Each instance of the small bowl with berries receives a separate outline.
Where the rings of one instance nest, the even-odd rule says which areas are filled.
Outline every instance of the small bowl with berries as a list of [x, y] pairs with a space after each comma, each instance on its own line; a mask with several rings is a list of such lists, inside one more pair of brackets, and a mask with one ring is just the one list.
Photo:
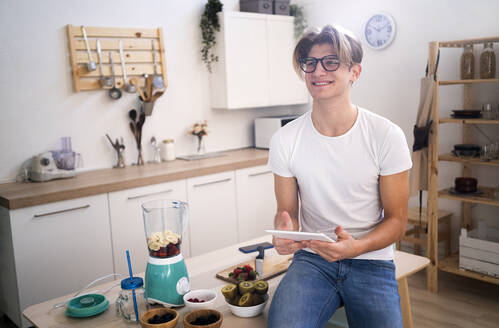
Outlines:
[[196, 290], [192, 290], [183, 296], [184, 303], [189, 311], [201, 309], [212, 309], [216, 299], [217, 295], [215, 291], [208, 289], [198, 289]]

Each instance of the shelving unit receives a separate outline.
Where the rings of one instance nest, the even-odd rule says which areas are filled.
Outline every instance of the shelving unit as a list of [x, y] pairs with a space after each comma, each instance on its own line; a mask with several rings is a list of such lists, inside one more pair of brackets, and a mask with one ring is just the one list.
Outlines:
[[[430, 265], [427, 270], [427, 289], [436, 293], [438, 289], [438, 270], [444, 271], [495, 284], [499, 284], [499, 277], [495, 277], [476, 272], [459, 269], [459, 254], [454, 254], [440, 261], [438, 259], [438, 199], [442, 198], [455, 200], [461, 202], [461, 227], [471, 230], [471, 204], [481, 204], [491, 206], [499, 206], [499, 188], [484, 186], [478, 187], [482, 194], [462, 195], [457, 195], [450, 192], [450, 188], [439, 190], [438, 181], [438, 161], [456, 162], [462, 164], [462, 176], [472, 176], [472, 166], [477, 165], [499, 167], [499, 160], [485, 161], [471, 157], [461, 158], [449, 153], [439, 155], [438, 148], [438, 138], [439, 124], [450, 123], [463, 125], [462, 143], [473, 143], [473, 124], [481, 124], [496, 125], [499, 129], [499, 120], [444, 118], [439, 117], [439, 87], [450, 85], [463, 85], [463, 109], [472, 109], [472, 86], [481, 83], [499, 83], [499, 79], [447, 80], [439, 80], [437, 69], [436, 76], [436, 82], [434, 90], [432, 120], [439, 123], [432, 125], [429, 138], [428, 193], [427, 215], [429, 219], [427, 245], [427, 254], [430, 259]], [[486, 42], [499, 42], [499, 36], [495, 37], [452, 41], [429, 42], [429, 70], [434, 72], [437, 65], [437, 59], [440, 48], [463, 48], [467, 44], [482, 44]]]

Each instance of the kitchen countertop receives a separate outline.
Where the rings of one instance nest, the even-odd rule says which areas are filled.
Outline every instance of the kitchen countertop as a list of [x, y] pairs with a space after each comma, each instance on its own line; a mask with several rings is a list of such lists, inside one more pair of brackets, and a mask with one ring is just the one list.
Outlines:
[[[276, 289], [283, 275], [280, 275], [269, 280], [269, 301], [262, 315], [252, 318], [240, 318], [233, 315], [227, 305], [221, 293], [221, 289], [227, 282], [217, 279], [216, 273], [228, 267], [253, 259], [257, 253], [244, 254], [238, 251], [239, 247], [271, 240], [271, 236], [267, 235], [256, 239], [210, 252], [202, 255], [185, 260], [189, 275], [191, 289], [213, 289], [217, 294], [217, 298], [214, 304], [214, 308], [223, 313], [224, 317], [222, 327], [254, 328], [266, 326], [266, 320], [271, 300]], [[114, 303], [120, 291], [120, 287], [115, 287], [105, 295], [111, 303], [107, 310], [100, 315], [90, 318], [70, 318], [65, 315], [63, 309], [52, 310], [53, 305], [71, 298], [72, 294], [64, 296], [25, 308], [23, 315], [37, 327], [44, 328], [71, 327], [136, 327], [135, 324], [125, 322], [115, 314]], [[428, 266], [429, 260], [424, 257], [403, 252], [394, 251], [394, 260], [396, 267], [396, 275], [399, 285], [399, 292], [401, 296], [401, 304], [404, 322], [404, 327], [412, 327], [412, 318], [407, 280], [408, 276]], [[90, 290], [103, 290], [117, 282], [113, 281], [102, 285], [91, 287]], [[177, 327], [182, 327], [183, 316], [187, 313], [187, 308], [178, 308], [180, 319]], [[266, 258], [281, 256], [273, 249], [267, 249]], [[144, 272], [136, 275], [143, 277]]]
[[224, 152], [224, 156], [188, 161], [178, 159], [172, 162], [148, 163], [143, 166], [130, 166], [120, 169], [116, 168], [91, 171], [79, 173], [75, 178], [63, 179], [44, 182], [33, 182], [0, 184], [0, 205], [8, 209], [15, 209], [65, 200], [139, 187], [211, 174], [266, 164], [268, 159], [268, 150], [253, 148], [234, 150]]

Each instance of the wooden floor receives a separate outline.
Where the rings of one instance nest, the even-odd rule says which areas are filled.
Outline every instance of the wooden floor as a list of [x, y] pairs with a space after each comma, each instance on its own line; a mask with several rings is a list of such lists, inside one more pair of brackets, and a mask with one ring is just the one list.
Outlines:
[[[499, 327], [499, 285], [495, 285], [439, 271], [439, 294], [434, 294], [426, 290], [426, 283], [425, 272], [421, 271], [409, 277], [409, 285], [414, 324], [415, 328], [495, 328]], [[8, 320], [0, 317], [0, 327], [16, 327]]]

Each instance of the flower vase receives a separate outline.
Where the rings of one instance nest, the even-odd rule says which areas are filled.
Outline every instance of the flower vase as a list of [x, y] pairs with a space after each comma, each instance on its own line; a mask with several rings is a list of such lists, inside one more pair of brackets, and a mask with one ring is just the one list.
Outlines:
[[201, 136], [200, 138], [198, 135], [197, 139], [197, 143], [196, 152], [197, 155], [201, 155], [205, 153], [205, 141], [203, 137]]

